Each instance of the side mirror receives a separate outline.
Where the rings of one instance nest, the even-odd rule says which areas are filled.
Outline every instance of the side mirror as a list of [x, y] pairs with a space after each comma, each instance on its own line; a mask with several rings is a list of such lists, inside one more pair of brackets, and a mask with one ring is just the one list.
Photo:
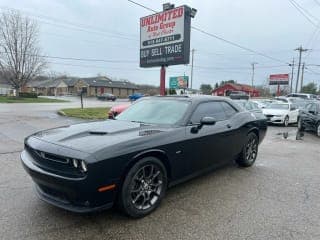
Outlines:
[[311, 114], [315, 115], [315, 111], [311, 110], [307, 111]]
[[213, 117], [203, 117], [200, 122], [201, 125], [214, 125], [216, 123], [216, 119]]
[[198, 133], [198, 132], [202, 127], [204, 125], [214, 125], [216, 123], [216, 119], [213, 117], [204, 117], [200, 120], [200, 124], [198, 124], [198, 125], [191, 128], [191, 133]]

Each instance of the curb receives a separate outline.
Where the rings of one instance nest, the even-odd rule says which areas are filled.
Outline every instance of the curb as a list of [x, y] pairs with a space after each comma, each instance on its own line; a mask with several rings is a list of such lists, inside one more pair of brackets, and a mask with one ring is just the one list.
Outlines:
[[61, 110], [60, 110], [56, 112], [58, 113], [57, 114], [62, 116], [66, 116], [65, 112]]

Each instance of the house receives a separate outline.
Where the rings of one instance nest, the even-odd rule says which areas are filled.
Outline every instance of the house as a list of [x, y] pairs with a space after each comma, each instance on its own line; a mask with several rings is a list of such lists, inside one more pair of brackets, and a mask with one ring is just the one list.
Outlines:
[[259, 97], [260, 95], [260, 91], [248, 85], [242, 84], [227, 83], [217, 88], [212, 91], [212, 95], [219, 96], [229, 96], [232, 91], [241, 91], [246, 93], [252, 97]]
[[82, 92], [86, 96], [90, 97], [100, 95], [105, 93], [109, 93], [113, 94], [118, 97], [127, 97], [135, 92], [138, 88], [136, 85], [128, 81], [115, 81], [103, 76], [87, 78], [74, 78], [76, 77], [51, 79], [39, 81], [33, 81], [27, 84], [25, 90], [28, 92], [35, 92], [39, 95], [49, 95], [53, 96], [62, 95], [78, 95]]
[[118, 97], [127, 97], [135, 92], [138, 88], [136, 85], [128, 81], [115, 81], [103, 76], [102, 77], [84, 78], [78, 79], [80, 80], [76, 82], [74, 86], [74, 91], [79, 92], [82, 90], [86, 96], [95, 96], [100, 95], [106, 93], [110, 93]]
[[51, 96], [57, 96], [66, 95], [68, 92], [68, 86], [63, 79], [50, 79], [46, 80], [38, 81], [33, 81], [29, 83], [24, 87], [23, 91], [28, 92], [34, 92], [38, 94], [38, 95]]
[[0, 95], [8, 95], [13, 94], [13, 89], [11, 85], [9, 84], [8, 83], [5, 79], [1, 78], [0, 79]]

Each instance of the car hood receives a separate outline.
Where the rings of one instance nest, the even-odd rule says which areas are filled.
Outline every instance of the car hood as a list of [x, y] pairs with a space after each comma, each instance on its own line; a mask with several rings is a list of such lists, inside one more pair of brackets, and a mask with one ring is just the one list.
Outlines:
[[276, 109], [263, 109], [262, 112], [263, 110], [263, 114], [268, 115], [284, 115], [288, 114], [289, 111], [288, 110]]
[[38, 132], [31, 136], [47, 142], [88, 153], [92, 153], [108, 147], [114, 145], [135, 140], [141, 138], [161, 133], [165, 131], [169, 131], [169, 128], [158, 126], [141, 124], [139, 123], [116, 120], [107, 120], [105, 121], [95, 122], [78, 124], [56, 128]]

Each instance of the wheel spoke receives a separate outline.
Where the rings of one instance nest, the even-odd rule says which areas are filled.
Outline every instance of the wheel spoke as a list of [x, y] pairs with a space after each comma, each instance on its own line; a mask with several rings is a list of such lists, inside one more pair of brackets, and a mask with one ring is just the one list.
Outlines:
[[135, 204], [140, 197], [143, 196], [143, 193], [140, 192], [133, 200], [132, 202]]
[[131, 202], [135, 208], [142, 210], [148, 209], [156, 203], [160, 197], [162, 190], [163, 179], [163, 175], [161, 171], [157, 165], [153, 164], [148, 164], [141, 167], [136, 173], [132, 180], [131, 185], [130, 192]]
[[155, 181], [154, 180], [158, 175], [159, 177], [160, 171], [158, 171], [154, 174], [153, 175], [151, 178], [151, 181]]

